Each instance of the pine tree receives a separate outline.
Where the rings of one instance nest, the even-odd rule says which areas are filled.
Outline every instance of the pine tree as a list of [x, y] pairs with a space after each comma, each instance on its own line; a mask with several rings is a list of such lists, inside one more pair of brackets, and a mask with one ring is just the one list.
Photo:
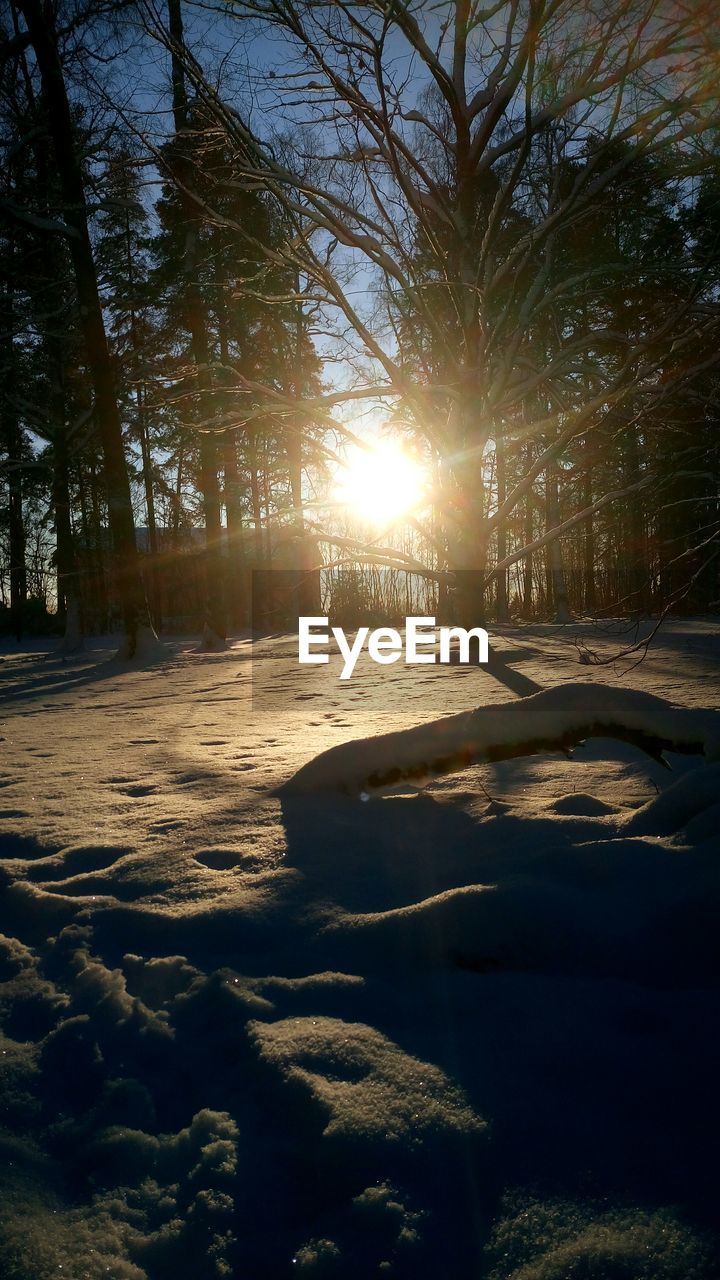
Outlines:
[[52, 139], [55, 160], [69, 234], [69, 250], [73, 265], [86, 358], [94, 390], [94, 411], [102, 444], [109, 519], [117, 574], [117, 585], [125, 634], [124, 652], [131, 658], [137, 653], [139, 629], [148, 619], [136, 542], [134, 521], [114, 376], [98, 288], [97, 275], [88, 227], [88, 218], [82, 170], [78, 153], [53, 16], [38, 0], [18, 0], [19, 9], [24, 18], [40, 76], [44, 106]]

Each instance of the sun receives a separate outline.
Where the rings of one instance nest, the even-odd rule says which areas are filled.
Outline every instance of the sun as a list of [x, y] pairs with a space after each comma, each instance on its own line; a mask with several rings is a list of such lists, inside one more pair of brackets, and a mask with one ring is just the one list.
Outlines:
[[380, 442], [372, 444], [367, 450], [355, 447], [338, 479], [335, 491], [336, 502], [352, 509], [357, 516], [376, 525], [390, 524], [424, 504], [427, 488], [427, 475], [425, 469], [405, 453], [399, 445], [391, 442]]

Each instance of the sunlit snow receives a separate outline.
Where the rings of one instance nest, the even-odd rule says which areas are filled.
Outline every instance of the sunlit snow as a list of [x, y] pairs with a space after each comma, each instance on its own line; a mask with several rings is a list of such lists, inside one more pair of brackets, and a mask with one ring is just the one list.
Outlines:
[[340, 683], [321, 667], [298, 671], [293, 638], [233, 641], [225, 653], [200, 654], [196, 642], [171, 642], [141, 667], [114, 659], [109, 639], [70, 662], [6, 646], [0, 666], [0, 847], [4, 1191], [0, 1204], [0, 1264], [11, 1280], [64, 1276], [145, 1280], [305, 1276], [533, 1280], [711, 1280], [716, 1277], [719, 1129], [718, 950], [720, 771], [711, 751], [655, 761], [631, 744], [591, 737], [568, 758], [559, 752], [475, 765], [427, 783], [423, 792], [361, 802], [332, 788], [291, 792], [281, 788], [323, 751], [485, 706], [496, 729], [522, 675], [546, 690], [589, 681], [617, 690], [643, 690], [685, 709], [678, 721], [710, 728], [716, 721], [720, 627], [678, 622], [635, 670], [581, 667], [570, 635], [542, 626], [496, 632], [496, 667], [376, 667], [363, 657], [351, 682]]

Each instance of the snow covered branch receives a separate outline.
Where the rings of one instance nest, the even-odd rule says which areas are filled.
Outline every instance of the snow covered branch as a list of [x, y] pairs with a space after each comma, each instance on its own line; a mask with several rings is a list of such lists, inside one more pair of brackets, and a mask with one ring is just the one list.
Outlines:
[[520, 701], [482, 707], [404, 730], [342, 744], [325, 751], [300, 769], [283, 789], [285, 793], [314, 793], [330, 791], [365, 797], [423, 785], [434, 778], [483, 762], [492, 762], [554, 751], [567, 751], [589, 737], [611, 737], [633, 744], [657, 759], [663, 751], [703, 755], [709, 760], [720, 760], [720, 712], [680, 708], [645, 692], [585, 683], [574, 683], [547, 690]]

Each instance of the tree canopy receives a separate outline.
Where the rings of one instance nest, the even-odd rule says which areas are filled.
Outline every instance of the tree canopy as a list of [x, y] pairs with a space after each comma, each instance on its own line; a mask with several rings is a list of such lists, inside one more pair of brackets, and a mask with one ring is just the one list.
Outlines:
[[[131, 630], [148, 595], [155, 623], [175, 614], [204, 620], [208, 642], [247, 622], [251, 568], [290, 567], [306, 575], [331, 562], [369, 574], [417, 573], [435, 585], [437, 606], [464, 623], [514, 610], [527, 615], [709, 605], [716, 596], [718, 458], [714, 438], [718, 351], [717, 130], [717, 36], [700, 4], [637, 0], [509, 0], [505, 3], [290, 3], [273, 0], [162, 7], [143, 0], [98, 11], [18, 0], [3, 40], [2, 141], [8, 164], [1, 233], [7, 270], [2, 447], [10, 503], [5, 578], [15, 618], [28, 594], [25, 566], [31, 466], [41, 466], [57, 538], [57, 602], [64, 609], [72, 581], [90, 626], [100, 584]], [[347, 523], [323, 494], [347, 443], [364, 435], [354, 416], [369, 411], [402, 441], [431, 477], [425, 501], [379, 539]], [[43, 434], [14, 387], [26, 364], [57, 368], [63, 387], [83, 386], [89, 429], [74, 431], [75, 394], [52, 401], [53, 422]], [[83, 344], [38, 322], [39, 299], [52, 291], [78, 318]], [[28, 252], [44, 265], [29, 289], [21, 265]], [[177, 564], [185, 555], [184, 607], [177, 608]]]

